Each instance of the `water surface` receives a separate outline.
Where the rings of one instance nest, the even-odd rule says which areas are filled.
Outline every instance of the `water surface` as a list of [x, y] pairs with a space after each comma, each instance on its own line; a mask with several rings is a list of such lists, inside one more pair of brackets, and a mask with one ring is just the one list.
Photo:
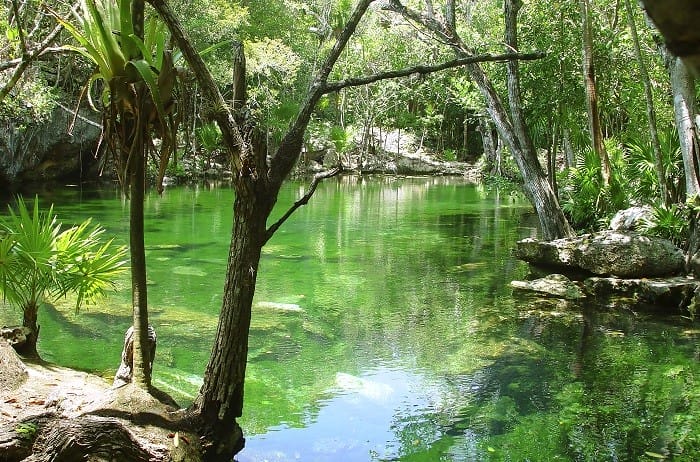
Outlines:
[[[596, 460], [646, 460], [675, 454], [677, 460], [691, 460], [700, 455], [700, 442], [694, 420], [699, 418], [698, 333], [694, 324], [680, 317], [657, 318], [623, 309], [572, 306], [559, 301], [514, 297], [507, 283], [527, 276], [528, 268], [511, 257], [516, 240], [536, 234], [531, 209], [520, 196], [450, 178], [343, 178], [324, 181], [310, 203], [297, 211], [264, 248], [253, 312], [243, 425], [248, 442], [238, 461], [351, 461]], [[159, 335], [153, 382], [187, 405], [197, 392], [212, 344], [221, 302], [231, 226], [232, 191], [227, 188], [183, 187], [167, 189], [162, 197], [149, 193], [146, 203], [146, 239], [151, 322]], [[118, 365], [123, 335], [131, 320], [128, 277], [119, 282], [119, 292], [97, 306], [88, 306], [76, 315], [67, 301], [42, 309], [40, 351], [47, 360], [111, 376]], [[73, 187], [39, 195], [43, 204], [52, 203], [65, 224], [91, 217], [122, 242], [128, 234], [128, 204], [115, 189], [95, 191]], [[281, 215], [304, 191], [306, 182], [289, 182], [282, 191], [273, 218]]]

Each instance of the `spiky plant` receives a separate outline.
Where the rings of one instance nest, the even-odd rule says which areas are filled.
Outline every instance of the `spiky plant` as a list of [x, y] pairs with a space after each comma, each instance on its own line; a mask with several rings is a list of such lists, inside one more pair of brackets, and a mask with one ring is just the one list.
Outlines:
[[103, 240], [104, 229], [98, 225], [94, 225], [88, 220], [79, 225], [64, 228], [53, 213], [53, 205], [44, 213], [40, 212], [37, 198], [31, 212], [22, 198], [18, 198], [16, 211], [10, 208], [8, 216], [0, 221], [0, 291], [4, 300], [23, 311], [23, 325], [31, 330], [26, 343], [20, 347], [20, 352], [27, 356], [34, 357], [38, 356], [36, 348], [39, 332], [37, 317], [40, 304], [46, 300], [55, 300], [70, 294], [76, 294], [76, 311], [84, 302], [93, 302], [114, 286], [114, 279], [126, 269], [126, 247], [115, 245], [112, 240]]
[[166, 47], [168, 37], [167, 30], [154, 16], [145, 25], [143, 39], [135, 35], [135, 26], [132, 21], [132, 0], [81, 0], [78, 8], [72, 10], [73, 21], [61, 17], [54, 12], [56, 18], [77, 41], [78, 46], [64, 45], [65, 49], [77, 52], [95, 64], [95, 70], [85, 87], [91, 106], [96, 106], [91, 97], [94, 84], [99, 81], [103, 82], [101, 100], [103, 118], [104, 136], [117, 162], [117, 172], [122, 184], [126, 184], [128, 175], [135, 162], [140, 161], [137, 150], [149, 150], [154, 146], [153, 139], [160, 138], [158, 186], [160, 186], [169, 159], [175, 147], [176, 124], [172, 114], [174, 107], [174, 91], [177, 74], [171, 50]]

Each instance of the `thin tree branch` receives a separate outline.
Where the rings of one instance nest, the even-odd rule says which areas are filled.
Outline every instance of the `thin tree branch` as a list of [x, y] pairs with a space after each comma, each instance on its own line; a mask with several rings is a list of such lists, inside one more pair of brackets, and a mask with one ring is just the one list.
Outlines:
[[314, 193], [319, 183], [323, 180], [336, 176], [342, 172], [342, 166], [337, 166], [330, 170], [318, 173], [314, 176], [307, 192], [298, 200], [293, 204], [290, 208], [279, 220], [269, 227], [266, 231], [265, 237], [263, 241], [263, 245], [268, 241], [285, 221], [300, 207], [307, 204]]
[[375, 0], [360, 0], [334, 45], [313, 81], [305, 100], [300, 109], [295, 120], [291, 124], [270, 164], [270, 171], [269, 176], [272, 182], [280, 185], [293, 167], [300, 154], [303, 141], [303, 135], [318, 101], [323, 94], [329, 76], [337, 60], [346, 46], [350, 38], [354, 33], [358, 24], [371, 4]]
[[[64, 48], [60, 47], [48, 47], [39, 52], [34, 55], [34, 59], [39, 59], [50, 54], [67, 53], [70, 52]], [[15, 58], [9, 60], [0, 62], [0, 72], [20, 65], [24, 58]]]
[[415, 74], [419, 74], [423, 75], [438, 72], [443, 70], [470, 64], [482, 62], [505, 62], [515, 60], [535, 60], [545, 57], [545, 52], [534, 52], [532, 53], [511, 53], [495, 55], [489, 54], [478, 55], [452, 60], [436, 65], [419, 65], [402, 69], [383, 72], [368, 76], [346, 79], [326, 84], [323, 93], [330, 93], [345, 88], [366, 85], [377, 81], [403, 77]]
[[20, 21], [20, 14], [18, 5], [17, 0], [12, 0], [12, 4], [16, 22], [18, 35], [20, 40], [20, 45], [22, 52], [22, 56], [24, 57], [28, 55], [28, 48], [26, 43], [25, 34], [23, 26]]
[[[25, 71], [34, 60], [44, 52], [44, 51], [58, 35], [64, 27], [61, 25], [57, 25], [47, 37], [35, 48], [31, 50], [24, 50], [22, 58], [20, 58], [12, 75], [8, 82], [0, 90], [0, 102], [7, 96], [17, 83]], [[12, 66], [10, 66], [0, 68], [1, 71]]]

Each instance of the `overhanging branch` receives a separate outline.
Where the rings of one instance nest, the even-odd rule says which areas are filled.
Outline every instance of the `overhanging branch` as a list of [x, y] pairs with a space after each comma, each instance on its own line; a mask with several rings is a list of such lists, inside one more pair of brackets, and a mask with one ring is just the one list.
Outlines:
[[263, 245], [268, 241], [285, 221], [300, 207], [307, 204], [309, 200], [315, 192], [318, 185], [322, 180], [333, 177], [342, 172], [342, 166], [337, 166], [332, 169], [318, 173], [314, 176], [309, 188], [305, 194], [291, 206], [289, 210], [276, 222], [267, 229], [263, 243]]
[[485, 62], [505, 62], [515, 60], [534, 60], [544, 58], [545, 52], [534, 52], [532, 53], [513, 53], [493, 55], [489, 54], [478, 55], [461, 58], [435, 65], [419, 65], [402, 69], [383, 72], [368, 76], [346, 79], [334, 82], [330, 82], [325, 85], [323, 92], [330, 93], [345, 88], [365, 85], [382, 80], [398, 78], [416, 74], [424, 75], [469, 64]]

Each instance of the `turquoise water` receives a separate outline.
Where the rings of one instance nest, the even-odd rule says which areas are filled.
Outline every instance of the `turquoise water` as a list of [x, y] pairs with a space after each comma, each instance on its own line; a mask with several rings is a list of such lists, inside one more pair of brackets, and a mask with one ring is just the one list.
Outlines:
[[[460, 461], [487, 460], [656, 460], [662, 456], [691, 461], [700, 456], [698, 360], [698, 329], [692, 321], [678, 316], [660, 318], [609, 307], [573, 306], [559, 301], [514, 297], [507, 283], [527, 276], [527, 266], [511, 257], [516, 240], [537, 234], [530, 208], [520, 196], [450, 178], [345, 177], [324, 182], [308, 205], [299, 209], [263, 249], [252, 319], [243, 426], [248, 443], [237, 461]], [[231, 226], [232, 189], [207, 187], [168, 188], [163, 195], [149, 194], [146, 203], [146, 235], [150, 316], [159, 336], [153, 382], [187, 406], [197, 392], [212, 343], [220, 308]], [[118, 365], [123, 335], [131, 321], [129, 283], [125, 276], [116, 294], [75, 314], [68, 300], [41, 309], [40, 353], [50, 361], [111, 376]], [[52, 203], [64, 224], [91, 217], [124, 243], [128, 232], [128, 204], [116, 189], [91, 190], [71, 187], [39, 194], [43, 204]], [[305, 191], [305, 182], [289, 182], [282, 191], [273, 218], [279, 216]], [[19, 314], [4, 310], [6, 320]]]

